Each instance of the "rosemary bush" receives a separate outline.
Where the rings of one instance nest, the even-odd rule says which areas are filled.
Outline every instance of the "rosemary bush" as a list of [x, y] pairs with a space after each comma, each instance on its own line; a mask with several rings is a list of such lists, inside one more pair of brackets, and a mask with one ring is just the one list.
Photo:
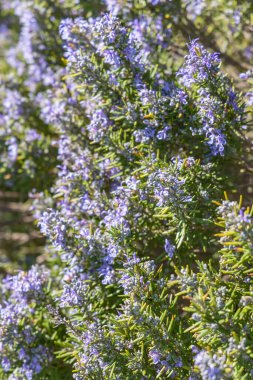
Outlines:
[[[209, 48], [228, 43], [233, 39], [240, 44], [232, 57], [229, 48], [224, 56], [225, 67], [232, 63], [236, 71], [241, 69], [241, 80], [250, 79], [252, 73], [248, 67], [251, 1], [238, 5], [233, 2], [142, 0], [70, 1], [2, 0], [0, 4], [2, 11], [1, 19], [5, 36], [3, 62], [1, 66], [0, 112], [1, 188], [25, 192], [30, 199], [37, 226], [47, 239], [44, 263], [5, 277], [0, 286], [0, 354], [2, 378], [13, 380], [29, 379], [124, 380], [164, 379], [214, 380], [223, 379], [252, 380], [253, 347], [252, 342], [252, 210], [235, 201], [223, 200], [224, 191], [233, 192], [241, 169], [247, 166], [245, 148], [252, 93], [241, 94], [222, 68], [222, 56]], [[221, 12], [226, 21], [215, 31], [217, 12]], [[212, 19], [210, 30], [202, 33], [205, 21]], [[244, 64], [235, 60], [246, 53]], [[209, 38], [216, 43], [202, 44]], [[191, 35], [186, 36], [187, 24]]]

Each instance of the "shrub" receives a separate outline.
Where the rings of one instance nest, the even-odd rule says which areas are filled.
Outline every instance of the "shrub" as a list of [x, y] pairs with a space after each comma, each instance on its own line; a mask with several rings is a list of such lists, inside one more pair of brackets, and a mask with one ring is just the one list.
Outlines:
[[[100, 3], [65, 2], [43, 3], [20, 1], [2, 4], [9, 30], [14, 31], [5, 60], [11, 65], [3, 76], [1, 122], [2, 175], [3, 187], [30, 192], [34, 214], [41, 232], [47, 237], [47, 258], [43, 264], [4, 279], [1, 286], [0, 351], [3, 377], [11, 379], [73, 378], [78, 379], [248, 379], [252, 377], [251, 350], [251, 212], [233, 201], [220, 203], [224, 190], [232, 191], [243, 161], [246, 139], [243, 134], [248, 122], [244, 99], [221, 69], [220, 55], [205, 48], [197, 38], [187, 43], [188, 52], [181, 65], [174, 50], [177, 39], [176, 30], [185, 25], [176, 17], [190, 13], [193, 26], [203, 10], [203, 20], [212, 10], [212, 4], [201, 2], [192, 14], [189, 2], [146, 1], [142, 3], [126, 1], [121, 9], [117, 0]], [[169, 27], [167, 12], [171, 12], [173, 22]], [[19, 28], [13, 28], [17, 16], [20, 23]], [[242, 11], [250, 10], [250, 5], [246, 4]], [[14, 38], [19, 38], [14, 48]]]

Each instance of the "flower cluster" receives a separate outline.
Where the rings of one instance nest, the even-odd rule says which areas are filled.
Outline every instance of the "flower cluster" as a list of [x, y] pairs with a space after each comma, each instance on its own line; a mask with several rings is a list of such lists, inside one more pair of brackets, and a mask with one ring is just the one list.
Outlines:
[[236, 93], [233, 90], [231, 84], [228, 83], [226, 78], [221, 75], [219, 69], [220, 59], [217, 53], [210, 53], [199, 44], [197, 40], [193, 40], [189, 45], [189, 54], [186, 58], [186, 62], [177, 74], [180, 82], [187, 88], [194, 88], [198, 95], [198, 99], [196, 100], [197, 112], [195, 116], [200, 121], [201, 129], [195, 127], [193, 123], [191, 127], [193, 134], [204, 134], [213, 155], [224, 155], [225, 146], [229, 137], [229, 131], [233, 128], [236, 130], [243, 126], [243, 107], [238, 101]]
[[43, 305], [46, 301], [46, 284], [50, 275], [44, 268], [32, 267], [27, 273], [21, 272], [17, 276], [7, 277], [3, 282], [1, 290], [1, 306], [0, 310], [1, 332], [1, 345], [0, 354], [1, 366], [5, 374], [9, 374], [9, 379], [25, 379], [30, 380], [40, 373], [51, 359], [51, 354], [47, 346], [43, 345], [43, 329], [36, 321], [39, 317], [39, 311], [43, 309]]

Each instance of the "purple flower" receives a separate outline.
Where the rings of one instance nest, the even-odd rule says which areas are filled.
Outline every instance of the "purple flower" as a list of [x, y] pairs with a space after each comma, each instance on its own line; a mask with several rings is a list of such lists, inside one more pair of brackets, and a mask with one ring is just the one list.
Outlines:
[[166, 127], [159, 131], [156, 136], [158, 140], [167, 140], [169, 132], [171, 129], [171, 127], [170, 126], [166, 126]]
[[2, 366], [2, 369], [6, 372], [8, 372], [9, 371], [11, 367], [11, 363], [9, 359], [6, 357], [4, 357], [1, 362]]
[[162, 356], [160, 352], [157, 349], [153, 348], [155, 349], [151, 349], [149, 352], [149, 356], [152, 360], [155, 365], [160, 363]]
[[210, 77], [215, 76], [219, 68], [220, 60], [218, 53], [209, 53], [203, 46], [198, 43], [198, 39], [195, 39], [188, 45], [189, 53], [186, 57], [186, 61], [182, 68], [178, 71], [177, 76], [179, 77], [179, 81], [186, 87], [191, 87], [195, 83], [201, 83], [207, 81]]
[[172, 245], [168, 239], [165, 239], [165, 243], [164, 247], [165, 251], [171, 259], [174, 255], [175, 251], [175, 247]]
[[196, 355], [195, 360], [195, 365], [198, 366], [203, 380], [220, 380], [223, 376], [223, 367], [225, 359], [224, 357], [219, 357], [215, 355], [212, 358], [207, 351], [202, 350]]
[[224, 135], [220, 130], [213, 128], [209, 128], [206, 133], [206, 135], [208, 139], [208, 145], [210, 145], [212, 153], [214, 156], [218, 154], [219, 154], [223, 156], [224, 154], [224, 147], [226, 144], [225, 136]]
[[18, 143], [16, 138], [14, 137], [12, 137], [6, 141], [6, 145], [8, 146], [8, 157], [11, 163], [14, 163], [12, 162], [16, 161], [18, 154]]

